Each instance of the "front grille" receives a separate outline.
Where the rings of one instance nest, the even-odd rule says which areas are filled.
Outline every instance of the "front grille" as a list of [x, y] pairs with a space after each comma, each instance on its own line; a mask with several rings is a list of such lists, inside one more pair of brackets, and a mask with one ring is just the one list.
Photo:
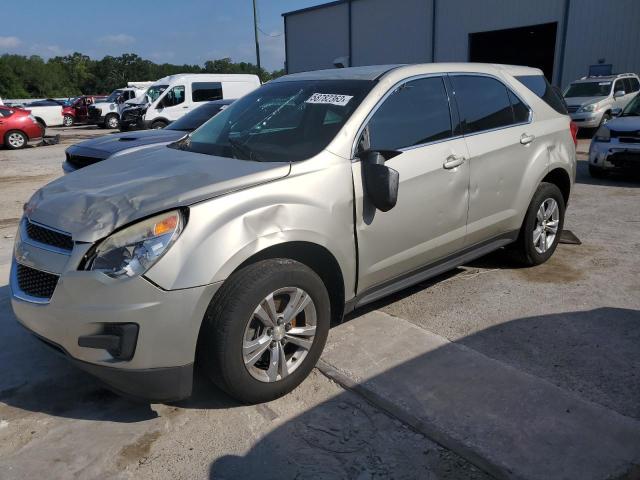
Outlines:
[[616, 152], [608, 157], [607, 161], [611, 162], [615, 167], [626, 169], [640, 168], [640, 152], [636, 153], [630, 152]]
[[640, 131], [622, 131], [610, 130], [610, 134], [611, 138], [618, 138], [620, 142], [625, 143], [640, 143]]
[[17, 264], [17, 279], [20, 290], [30, 296], [45, 299], [50, 299], [56, 287], [59, 276], [38, 270], [19, 264]]
[[568, 106], [567, 109], [568, 112], [571, 113], [576, 113], [579, 108], [579, 106]]
[[26, 231], [29, 238], [37, 242], [65, 250], [73, 250], [73, 242], [71, 236], [33, 223], [27, 219], [26, 222]]

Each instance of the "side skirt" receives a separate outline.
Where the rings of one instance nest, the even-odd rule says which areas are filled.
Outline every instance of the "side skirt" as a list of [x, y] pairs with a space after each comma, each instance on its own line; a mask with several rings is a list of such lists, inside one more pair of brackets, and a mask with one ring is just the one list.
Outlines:
[[360, 307], [380, 299], [403, 289], [439, 275], [443, 273], [470, 262], [517, 240], [520, 231], [516, 230], [466, 248], [460, 251], [410, 272], [378, 285], [372, 287], [360, 293], [345, 303], [345, 315]]

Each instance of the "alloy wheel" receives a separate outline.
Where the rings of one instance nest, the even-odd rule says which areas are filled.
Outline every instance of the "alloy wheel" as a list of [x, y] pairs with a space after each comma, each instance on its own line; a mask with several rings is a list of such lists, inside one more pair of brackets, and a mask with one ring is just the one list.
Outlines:
[[14, 148], [21, 148], [24, 146], [25, 142], [25, 138], [22, 134], [15, 132], [10, 134], [9, 133], [7, 140], [10, 146]]
[[242, 351], [245, 367], [255, 379], [267, 383], [279, 381], [291, 374], [301, 365], [311, 348], [315, 339], [317, 316], [315, 305], [309, 294], [298, 287], [285, 287], [272, 292], [263, 299], [255, 309], [246, 326], [243, 339]]
[[536, 223], [533, 232], [533, 244], [535, 249], [538, 254], [545, 254], [553, 245], [557, 235], [559, 226], [559, 209], [556, 200], [552, 198], [546, 198], [541, 204], [536, 215]]

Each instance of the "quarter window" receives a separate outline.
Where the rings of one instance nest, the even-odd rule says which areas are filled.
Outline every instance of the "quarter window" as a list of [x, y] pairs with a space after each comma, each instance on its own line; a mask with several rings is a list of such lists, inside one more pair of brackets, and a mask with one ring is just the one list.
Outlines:
[[452, 80], [460, 113], [464, 133], [468, 134], [507, 126], [514, 123], [514, 115], [506, 86], [497, 80], [487, 77], [462, 75], [452, 76]]
[[529, 121], [530, 111], [528, 107], [510, 90], [508, 90], [508, 94], [513, 110], [514, 121], [516, 124], [521, 123], [525, 123]]
[[367, 131], [369, 138], [369, 148], [376, 150], [396, 150], [452, 137], [451, 119], [447, 94], [442, 77], [429, 77], [408, 82], [395, 89], [373, 115], [369, 121]]
[[192, 85], [192, 102], [198, 102], [218, 100], [223, 98], [222, 84], [219, 82], [194, 82]]

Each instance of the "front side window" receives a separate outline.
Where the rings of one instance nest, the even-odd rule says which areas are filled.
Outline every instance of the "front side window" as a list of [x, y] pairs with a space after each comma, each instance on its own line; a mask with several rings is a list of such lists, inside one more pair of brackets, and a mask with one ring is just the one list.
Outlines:
[[301, 81], [280, 81], [266, 84], [233, 103], [184, 139], [175, 143], [171, 147], [200, 153], [244, 160], [275, 162], [301, 161], [317, 155], [331, 142], [374, 85], [375, 81], [359, 80], [305, 80]]
[[114, 90], [107, 98], [105, 101], [107, 103], [115, 103], [120, 96], [123, 92], [122, 90]]
[[368, 142], [361, 143], [361, 148], [369, 148], [375, 150], [397, 150], [448, 138], [452, 136], [452, 126], [448, 99], [442, 77], [431, 77], [411, 81], [399, 86], [389, 95], [375, 112], [369, 121], [364, 135], [368, 137]]
[[194, 82], [192, 85], [192, 102], [198, 102], [220, 100], [223, 98], [222, 84], [219, 82]]
[[163, 107], [170, 107], [178, 105], [185, 101], [185, 86], [175, 86], [165, 95], [161, 102]]
[[149, 102], [152, 103], [159, 98], [160, 95], [165, 91], [168, 86], [169, 85], [154, 85], [156, 86], [152, 86], [147, 90], [146, 94], [149, 99]]
[[466, 75], [458, 75], [450, 77], [455, 91], [464, 133], [468, 134], [507, 126], [515, 123], [511, 104], [506, 86], [497, 80], [489, 77]]
[[613, 92], [623, 91], [627, 90], [625, 88], [624, 80], [622, 79], [620, 79], [615, 82]]

